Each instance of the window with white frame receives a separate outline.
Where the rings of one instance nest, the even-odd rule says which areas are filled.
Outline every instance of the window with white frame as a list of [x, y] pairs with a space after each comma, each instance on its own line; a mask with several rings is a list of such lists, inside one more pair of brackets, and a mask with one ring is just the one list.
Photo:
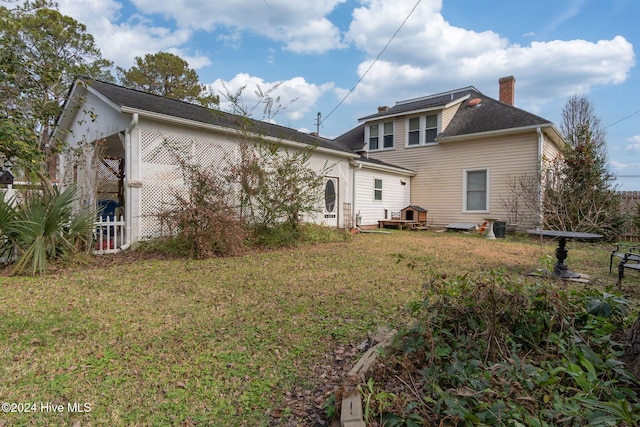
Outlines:
[[468, 170], [464, 171], [464, 189], [463, 193], [464, 203], [464, 211], [470, 211], [489, 212], [488, 202], [489, 198], [489, 173], [488, 169], [477, 169], [475, 170]]
[[380, 179], [374, 179], [374, 200], [379, 201], [383, 200], [382, 199], [382, 180]]
[[385, 122], [383, 125], [383, 130], [384, 134], [383, 139], [383, 148], [387, 149], [395, 147], [394, 146], [394, 129], [393, 122], [391, 121], [389, 122]]
[[411, 146], [420, 145], [420, 121], [421, 121], [420, 117], [413, 117], [409, 119], [408, 128], [408, 133], [407, 144]]
[[369, 151], [373, 151], [385, 149], [392, 149], [394, 146], [394, 124], [393, 120], [388, 122], [372, 124], [367, 127], [368, 131], [368, 147]]
[[425, 143], [431, 143], [435, 142], [435, 139], [437, 135], [437, 114], [427, 115], [425, 119], [426, 124], [425, 125]]
[[369, 150], [371, 151], [378, 150], [379, 148], [379, 143], [378, 124], [374, 124], [369, 126]]
[[406, 146], [409, 147], [432, 144], [436, 143], [435, 139], [438, 133], [438, 114], [430, 114], [422, 116], [408, 117], [406, 125], [407, 132], [406, 137]]

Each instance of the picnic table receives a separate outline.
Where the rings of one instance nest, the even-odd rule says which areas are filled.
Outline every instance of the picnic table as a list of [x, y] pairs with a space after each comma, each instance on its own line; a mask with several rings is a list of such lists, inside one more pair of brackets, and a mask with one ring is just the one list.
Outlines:
[[558, 246], [555, 252], [557, 261], [554, 265], [553, 272], [554, 276], [566, 279], [577, 279], [581, 277], [581, 274], [569, 270], [565, 263], [565, 261], [568, 256], [568, 251], [566, 248], [566, 241], [570, 239], [586, 240], [590, 240], [602, 238], [603, 236], [599, 234], [557, 230], [545, 230], [537, 229], [535, 230], [528, 230], [527, 233], [531, 235], [537, 235], [543, 237], [554, 238], [558, 238]]

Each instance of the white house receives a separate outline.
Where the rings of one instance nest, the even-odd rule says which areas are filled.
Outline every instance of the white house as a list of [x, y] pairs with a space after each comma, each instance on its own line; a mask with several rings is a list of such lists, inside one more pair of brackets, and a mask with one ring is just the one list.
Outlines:
[[[538, 175], [545, 160], [559, 155], [565, 142], [554, 123], [514, 106], [515, 78], [500, 78], [500, 100], [488, 97], [472, 86], [399, 102], [394, 107], [380, 107], [377, 113], [361, 118], [361, 124], [333, 141], [296, 130], [126, 88], [110, 83], [80, 79], [74, 84], [58, 125], [57, 134], [71, 149], [60, 162], [63, 183], [77, 182], [81, 191], [80, 203], [93, 204], [99, 202], [118, 205], [125, 218], [127, 244], [162, 234], [162, 223], [156, 215], [171, 198], [174, 191], [186, 184], [169, 147], [178, 147], [201, 165], [210, 168], [219, 168], [238, 157], [241, 145], [260, 139], [277, 142], [288, 150], [315, 147], [309, 166], [317, 171], [326, 170], [323, 206], [315, 216], [306, 220], [335, 227], [372, 227], [411, 205], [428, 211], [428, 225], [442, 226], [455, 222], [480, 223], [485, 218], [507, 219], [509, 213], [500, 201], [509, 196], [509, 179], [523, 174]], [[537, 219], [523, 212], [521, 228], [535, 226]]]
[[93, 205], [99, 202], [108, 205], [118, 206], [117, 211], [124, 215], [126, 226], [126, 245], [162, 234], [162, 223], [156, 215], [185, 183], [171, 147], [177, 147], [200, 165], [209, 168], [219, 168], [239, 157], [240, 145], [260, 139], [277, 142], [288, 150], [314, 147], [309, 166], [316, 171], [326, 170], [323, 208], [309, 221], [335, 227], [353, 227], [358, 213], [369, 223], [384, 218], [385, 212], [399, 211], [409, 204], [412, 171], [362, 157], [340, 142], [326, 139], [284, 127], [190, 104], [104, 82], [79, 79], [73, 86], [57, 127], [57, 136], [70, 148], [60, 161], [60, 175], [63, 183], [77, 182], [80, 192], [79, 203]]

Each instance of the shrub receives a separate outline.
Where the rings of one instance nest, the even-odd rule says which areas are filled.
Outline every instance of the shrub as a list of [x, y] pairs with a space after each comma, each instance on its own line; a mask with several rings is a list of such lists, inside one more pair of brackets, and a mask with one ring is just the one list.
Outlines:
[[174, 233], [175, 248], [184, 248], [187, 255], [196, 258], [204, 258], [212, 256], [228, 256], [241, 254], [247, 237], [247, 231], [243, 223], [239, 218], [232, 199], [233, 195], [229, 183], [216, 174], [197, 166], [181, 160], [181, 164], [187, 185], [187, 193], [175, 191], [173, 204], [159, 214]]
[[[468, 275], [451, 278], [436, 278], [426, 285], [425, 299], [410, 305], [417, 324], [400, 333], [395, 352], [378, 367], [375, 382], [387, 384], [386, 390], [397, 395], [392, 406], [385, 402], [386, 411], [380, 415], [385, 425], [402, 425], [417, 417], [429, 421], [429, 425], [584, 425], [637, 425], [640, 419], [637, 391], [640, 384], [618, 359], [624, 347], [613, 338], [623, 330], [629, 302], [620, 296], [588, 290], [573, 292], [548, 284], [523, 284], [500, 271], [472, 276]], [[391, 385], [401, 376], [411, 378], [395, 388]]]
[[45, 273], [48, 260], [62, 258], [75, 253], [89, 250], [91, 246], [93, 226], [96, 210], [87, 208], [73, 213], [72, 204], [76, 194], [76, 187], [69, 187], [61, 192], [56, 188], [52, 193], [35, 191], [25, 194], [24, 201], [17, 203], [13, 200], [0, 203], [0, 227], [3, 239], [1, 253], [11, 259], [15, 253], [17, 257], [13, 272], [19, 275], [29, 270], [32, 275]]

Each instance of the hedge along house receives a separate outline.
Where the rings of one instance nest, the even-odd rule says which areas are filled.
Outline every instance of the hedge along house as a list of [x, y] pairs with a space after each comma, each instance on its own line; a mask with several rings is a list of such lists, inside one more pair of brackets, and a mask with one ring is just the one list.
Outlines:
[[[394, 107], [379, 107], [378, 113], [361, 118], [362, 124], [336, 139], [371, 159], [398, 165], [416, 172], [411, 182], [410, 204], [420, 206], [428, 211], [429, 225], [442, 226], [455, 222], [480, 223], [486, 218], [507, 219], [511, 214], [501, 201], [508, 200], [512, 193], [509, 180], [526, 174], [539, 180], [545, 159], [554, 159], [561, 151], [564, 141], [557, 127], [551, 122], [514, 106], [515, 78], [500, 78], [500, 101], [487, 96], [472, 86], [424, 97], [397, 102]], [[537, 225], [539, 218], [521, 209], [519, 229], [524, 229]], [[541, 198], [541, 187], [537, 195]]]
[[[126, 231], [125, 247], [140, 240], [157, 237], [167, 233], [158, 214], [173, 199], [175, 192], [185, 188], [184, 177], [173, 150], [175, 146], [197, 164], [205, 168], [220, 169], [239, 159], [242, 145], [254, 143], [259, 140], [278, 143], [288, 151], [314, 148], [308, 167], [326, 176], [317, 214], [304, 220], [335, 227], [350, 227], [354, 225], [357, 210], [368, 211], [382, 201], [376, 199], [375, 179], [384, 179], [388, 209], [400, 210], [409, 199], [411, 171], [378, 162], [369, 162], [341, 143], [273, 124], [255, 120], [98, 81], [79, 79], [72, 88], [56, 131], [69, 148], [60, 161], [60, 174], [63, 184], [77, 183], [79, 190], [79, 204], [88, 205], [118, 206], [115, 213], [124, 215]], [[360, 187], [367, 188], [367, 195], [355, 196]]]

